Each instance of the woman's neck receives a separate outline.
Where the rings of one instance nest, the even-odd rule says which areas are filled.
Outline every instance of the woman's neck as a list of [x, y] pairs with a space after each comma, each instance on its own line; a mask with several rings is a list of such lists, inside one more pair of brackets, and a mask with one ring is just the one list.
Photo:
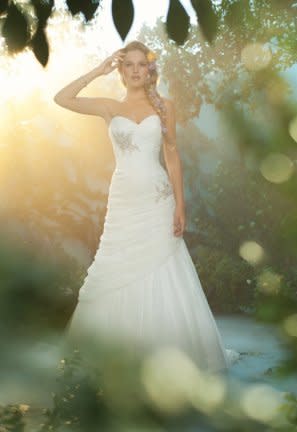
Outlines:
[[143, 87], [139, 87], [141, 88], [128, 88], [126, 94], [126, 95], [123, 100], [125, 102], [134, 102], [141, 101], [147, 99], [147, 97], [145, 91]]

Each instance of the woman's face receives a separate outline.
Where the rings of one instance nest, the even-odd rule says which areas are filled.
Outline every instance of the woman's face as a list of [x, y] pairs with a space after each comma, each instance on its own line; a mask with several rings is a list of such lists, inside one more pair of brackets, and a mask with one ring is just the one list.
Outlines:
[[147, 77], [149, 73], [148, 65], [148, 61], [145, 55], [141, 50], [134, 50], [128, 51], [124, 57], [122, 65], [121, 72], [127, 87], [131, 86], [132, 87], [138, 87], [143, 86]]

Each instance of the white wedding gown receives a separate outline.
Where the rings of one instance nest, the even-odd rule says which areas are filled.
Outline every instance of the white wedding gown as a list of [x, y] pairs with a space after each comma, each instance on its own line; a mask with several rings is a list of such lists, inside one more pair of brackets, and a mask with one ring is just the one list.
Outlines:
[[119, 115], [112, 118], [108, 129], [112, 144], [116, 163], [110, 185], [104, 228], [96, 254], [79, 293], [78, 303], [65, 332], [68, 336], [86, 331], [95, 335], [127, 341], [153, 348], [172, 346], [181, 350], [189, 356], [199, 368], [213, 372], [225, 370], [239, 357], [239, 353], [224, 346], [215, 321], [202, 288], [200, 281], [183, 237], [178, 237], [173, 234], [173, 216], [175, 205], [173, 189], [166, 171], [161, 164], [159, 159], [162, 139], [160, 118], [156, 113], [147, 117], [140, 123]]

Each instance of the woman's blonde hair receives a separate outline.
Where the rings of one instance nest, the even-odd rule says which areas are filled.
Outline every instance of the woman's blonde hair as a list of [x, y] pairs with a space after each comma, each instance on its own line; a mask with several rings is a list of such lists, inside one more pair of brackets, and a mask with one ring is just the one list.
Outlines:
[[[146, 45], [139, 41], [136, 40], [129, 43], [123, 48], [120, 50], [126, 53], [133, 50], [139, 50], [144, 53], [147, 58], [149, 62], [149, 78], [144, 85], [145, 92], [149, 102], [159, 116], [161, 122], [162, 132], [165, 136], [167, 131], [166, 126], [166, 109], [164, 101], [158, 92], [156, 86], [158, 77], [158, 73], [155, 61], [154, 60], [154, 54]], [[123, 84], [126, 85], [123, 78], [121, 69], [122, 63], [121, 61], [118, 66], [118, 69], [120, 73]]]

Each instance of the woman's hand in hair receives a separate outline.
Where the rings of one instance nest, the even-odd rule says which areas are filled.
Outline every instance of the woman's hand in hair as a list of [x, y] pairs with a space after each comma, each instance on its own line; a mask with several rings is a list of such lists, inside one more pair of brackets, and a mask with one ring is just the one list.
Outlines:
[[112, 54], [112, 55], [106, 58], [98, 67], [100, 71], [101, 74], [106, 75], [108, 74], [118, 67], [120, 61], [122, 61], [125, 55], [125, 54], [121, 49], [116, 51]]

